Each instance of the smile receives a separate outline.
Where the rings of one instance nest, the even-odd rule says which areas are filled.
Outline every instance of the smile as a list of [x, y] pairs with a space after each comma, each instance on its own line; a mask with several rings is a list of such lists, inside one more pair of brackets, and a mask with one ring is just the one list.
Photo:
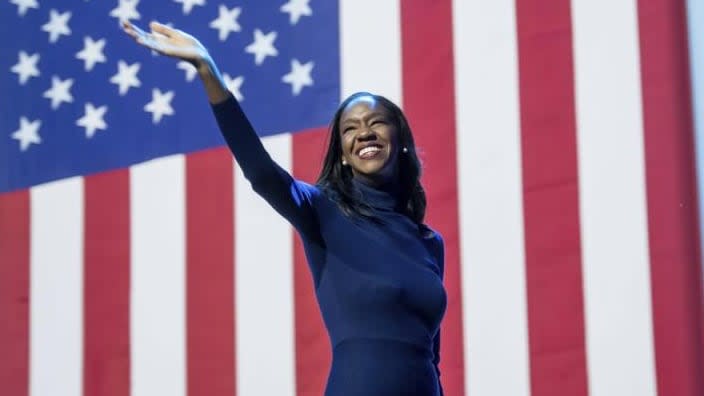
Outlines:
[[363, 159], [366, 159], [374, 157], [381, 151], [381, 148], [377, 146], [368, 146], [359, 151], [358, 156]]

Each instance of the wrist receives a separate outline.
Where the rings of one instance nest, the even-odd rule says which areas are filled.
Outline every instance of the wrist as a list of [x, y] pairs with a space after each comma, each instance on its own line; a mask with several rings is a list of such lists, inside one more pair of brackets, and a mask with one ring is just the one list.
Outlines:
[[216, 68], [212, 60], [209, 56], [205, 56], [197, 62], [196, 62], [195, 66], [197, 70], [198, 75], [203, 78], [216, 74]]

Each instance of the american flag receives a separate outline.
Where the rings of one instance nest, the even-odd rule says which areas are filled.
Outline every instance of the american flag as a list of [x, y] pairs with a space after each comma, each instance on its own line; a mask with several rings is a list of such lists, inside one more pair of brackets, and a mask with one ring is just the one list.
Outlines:
[[194, 34], [208, 47], [274, 159], [297, 178], [314, 182], [321, 164], [329, 119], [342, 98], [361, 89], [385, 95], [405, 108], [421, 152], [429, 204], [427, 222], [442, 233], [446, 242], [445, 282], [450, 304], [442, 326], [441, 377], [446, 395], [494, 396], [563, 395], [702, 396], [704, 390], [704, 323], [686, 2], [679, 0], [312, 0], [61, 0], [11, 0], [0, 2], [0, 227], [0, 393], [4, 396], [321, 395], [330, 365], [330, 347], [317, 307], [301, 244], [291, 228], [252, 191], [224, 145], [192, 67], [141, 49], [120, 31], [118, 21], [126, 18], [143, 27], [155, 19]]

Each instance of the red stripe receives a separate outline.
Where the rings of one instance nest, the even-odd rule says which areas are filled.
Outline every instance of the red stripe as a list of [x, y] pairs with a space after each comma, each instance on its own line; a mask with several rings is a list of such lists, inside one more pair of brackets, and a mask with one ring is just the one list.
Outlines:
[[576, 130], [570, 1], [517, 0], [516, 5], [519, 63], [519, 83], [520, 97], [526, 270], [531, 379], [531, 395], [567, 395], [576, 396], [588, 394], [582, 280]]
[[695, 165], [693, 123], [687, 44], [686, 15], [684, 1], [655, 0], [639, 0], [639, 15], [645, 155], [652, 298], [658, 394], [672, 396], [687, 396], [704, 395], [704, 372], [701, 271]]
[[130, 396], [130, 323], [129, 319], [130, 261], [130, 199], [129, 174], [127, 169], [85, 177], [84, 182], [84, 296], [84, 341], [83, 394], [93, 396]]
[[450, 0], [436, 1], [401, 1], [403, 84], [403, 106], [414, 131], [414, 137], [422, 155], [424, 166], [423, 180], [428, 202], [428, 213], [426, 222], [442, 234], [445, 241], [445, 285], [448, 295], [448, 309], [442, 324], [441, 365], [441, 379], [446, 395], [464, 395], [464, 359], [459, 238], [455, 116], [452, 23], [452, 6]]
[[[296, 395], [301, 396], [317, 396], [323, 394], [331, 362], [331, 353], [327, 333], [317, 304], [311, 275], [300, 238], [296, 235], [294, 239], [294, 303], [295, 325], [296, 381]], [[327, 146], [327, 130], [319, 129], [306, 132], [294, 134], [292, 138], [293, 162], [292, 173], [295, 178], [311, 183], [315, 183], [321, 167], [324, 151]]]
[[187, 283], [186, 287], [187, 333], [187, 392], [188, 396], [235, 395], [236, 384], [235, 341], [234, 248], [234, 185], [233, 158], [225, 147], [187, 155], [186, 160], [186, 237]]
[[29, 299], [30, 285], [29, 281], [30, 267], [30, 196], [28, 189], [0, 195], [0, 319], [0, 374], [0, 380], [3, 396], [27, 396], [29, 392]]

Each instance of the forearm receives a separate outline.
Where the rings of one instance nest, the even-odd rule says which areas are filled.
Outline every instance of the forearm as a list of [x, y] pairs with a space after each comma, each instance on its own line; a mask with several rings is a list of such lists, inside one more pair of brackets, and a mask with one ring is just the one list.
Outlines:
[[219, 96], [222, 92], [218, 88], [211, 85], [208, 94], [217, 123], [224, 138], [246, 178], [255, 184], [259, 182], [266, 183], [272, 182], [271, 178], [277, 178], [279, 173], [274, 162], [267, 152], [237, 100], [226, 91], [223, 99]]
[[159, 53], [193, 64], [201, 80], [223, 136], [245, 175], [254, 188], [258, 192], [298, 228], [310, 232], [315, 220], [315, 216], [310, 197], [315, 190], [296, 184], [290, 174], [276, 164], [267, 153], [253, 127], [234, 96], [230, 93], [215, 63], [205, 47], [194, 37], [184, 32], [156, 22], [150, 23], [151, 32], [146, 32], [128, 21], [124, 21], [122, 25], [125, 32], [140, 44]]

